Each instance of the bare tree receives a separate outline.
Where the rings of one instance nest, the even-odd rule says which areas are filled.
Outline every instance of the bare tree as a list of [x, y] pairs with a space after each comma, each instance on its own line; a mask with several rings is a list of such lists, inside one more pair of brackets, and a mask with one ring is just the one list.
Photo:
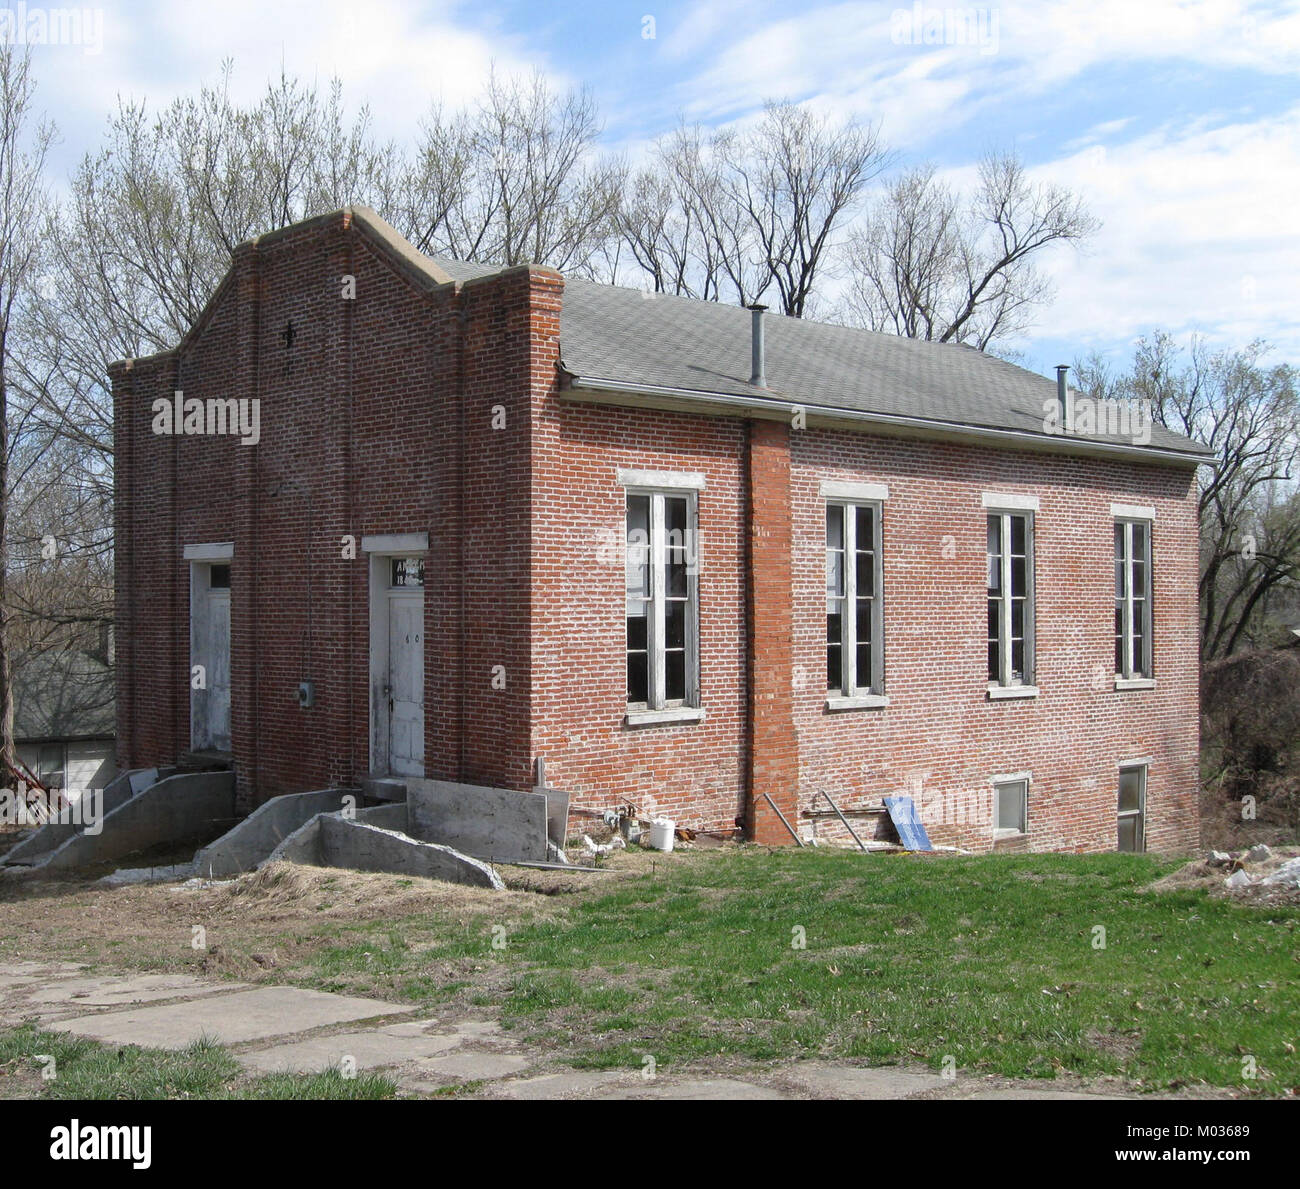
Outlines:
[[30, 71], [30, 51], [19, 55], [12, 45], [0, 44], [0, 765], [6, 773], [15, 771], [14, 713], [10, 643], [11, 614], [8, 587], [8, 543], [12, 461], [25, 440], [21, 414], [16, 421], [10, 408], [11, 335], [23, 311], [23, 303], [39, 266], [41, 217], [47, 200], [42, 171], [54, 130], [47, 124], [32, 125], [35, 83]]
[[722, 145], [724, 194], [747, 217], [763, 263], [778, 291], [784, 314], [802, 317], [822, 263], [834, 245], [833, 236], [843, 219], [856, 207], [868, 183], [881, 172], [887, 158], [876, 129], [850, 120], [836, 127], [791, 102], [767, 102], [763, 120], [750, 135], [727, 138]]
[[837, 126], [792, 103], [768, 101], [762, 120], [752, 130], [723, 129], [709, 134], [699, 127], [683, 125], [655, 145], [650, 165], [634, 174], [624, 198], [618, 232], [636, 267], [648, 275], [655, 289], [706, 299], [751, 304], [775, 286], [783, 313], [804, 316], [818, 277], [837, 246], [835, 236], [887, 159], [875, 129], [849, 121]]
[[447, 253], [454, 258], [510, 266], [528, 262], [589, 274], [614, 226], [623, 178], [621, 163], [600, 157], [595, 148], [601, 128], [594, 99], [586, 89], [561, 96], [537, 73], [528, 81], [503, 79], [493, 72], [477, 105], [472, 111], [450, 113], [436, 106], [425, 120], [415, 161], [406, 177], [397, 215], [399, 226], [422, 251]]
[[991, 153], [980, 162], [978, 187], [966, 200], [939, 179], [930, 165], [912, 169], [891, 180], [884, 193], [850, 239], [848, 254], [852, 280], [847, 305], [850, 319], [875, 330], [931, 340], [965, 342], [982, 349], [1027, 330], [1035, 311], [1051, 298], [1051, 285], [1035, 266], [1044, 249], [1055, 243], [1080, 243], [1094, 234], [1101, 226], [1067, 188], [1030, 182], [1017, 156]]
[[1264, 366], [1265, 345], [1257, 341], [1238, 351], [1211, 351], [1202, 338], [1193, 338], [1185, 351], [1166, 333], [1139, 340], [1131, 370], [1118, 376], [1095, 358], [1077, 364], [1076, 383], [1090, 395], [1148, 400], [1156, 421], [1213, 447], [1216, 466], [1202, 469], [1199, 496], [1201, 531], [1201, 651], [1206, 663], [1267, 642], [1273, 629], [1269, 613], [1300, 593], [1300, 496], [1295, 468], [1300, 457], [1300, 410], [1294, 369], [1286, 365]]

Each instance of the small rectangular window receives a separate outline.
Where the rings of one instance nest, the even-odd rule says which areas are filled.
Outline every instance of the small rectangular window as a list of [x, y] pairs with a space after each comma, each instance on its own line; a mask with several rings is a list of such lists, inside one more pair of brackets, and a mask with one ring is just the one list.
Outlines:
[[879, 503], [828, 503], [826, 507], [826, 631], [827, 691], [845, 696], [883, 693], [883, 622]]
[[406, 587], [424, 587], [424, 558], [418, 557], [391, 558], [391, 587], [395, 588]]
[[988, 616], [987, 654], [989, 682], [1001, 686], [1033, 685], [1033, 562], [1031, 513], [994, 511], [987, 516], [987, 556]]
[[1115, 565], [1115, 673], [1120, 679], [1150, 678], [1152, 674], [1151, 605], [1151, 523], [1139, 520], [1116, 520], [1114, 527]]
[[1147, 767], [1143, 764], [1120, 769], [1118, 792], [1118, 851], [1123, 852], [1141, 852], [1145, 850], [1145, 800], [1147, 777]]
[[1022, 834], [1027, 832], [1027, 809], [1028, 779], [995, 783], [994, 788], [994, 812], [993, 827], [996, 832], [1011, 831]]
[[626, 507], [625, 600], [627, 691], [627, 705], [639, 710], [658, 710], [698, 706], [697, 639], [698, 601], [693, 492], [628, 492]]
[[229, 564], [214, 564], [209, 567], [209, 588], [213, 590], [230, 588], [231, 568]]

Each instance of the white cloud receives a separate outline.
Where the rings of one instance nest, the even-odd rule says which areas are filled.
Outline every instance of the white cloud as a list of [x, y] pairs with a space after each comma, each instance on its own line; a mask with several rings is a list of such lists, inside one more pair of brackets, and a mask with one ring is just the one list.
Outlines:
[[1271, 341], [1290, 358], [1300, 358], [1300, 314], [1294, 303], [1295, 277], [1300, 274], [1300, 156], [1300, 106], [1278, 117], [1249, 124], [1163, 128], [1119, 145], [1088, 149], [1035, 169], [1036, 175], [1071, 184], [1105, 224], [1086, 254], [1059, 252], [1048, 263], [1060, 291], [1042, 329], [1090, 347], [1127, 339], [1154, 326], [1183, 333], [1196, 329], [1222, 342], [1239, 344], [1259, 336]]

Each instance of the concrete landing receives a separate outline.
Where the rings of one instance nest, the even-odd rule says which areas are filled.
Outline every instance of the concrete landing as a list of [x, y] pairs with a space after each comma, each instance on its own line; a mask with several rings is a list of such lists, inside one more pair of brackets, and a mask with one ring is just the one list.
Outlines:
[[114, 1044], [128, 1044], [178, 1050], [204, 1037], [229, 1045], [304, 1032], [329, 1025], [410, 1012], [412, 1007], [286, 986], [269, 986], [206, 997], [194, 1003], [167, 1004], [127, 1011], [84, 1016], [50, 1025], [54, 1029]]

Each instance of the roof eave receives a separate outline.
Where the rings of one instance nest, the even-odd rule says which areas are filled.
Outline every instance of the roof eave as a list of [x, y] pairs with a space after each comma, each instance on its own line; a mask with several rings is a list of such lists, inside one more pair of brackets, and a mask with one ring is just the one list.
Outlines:
[[657, 407], [670, 411], [699, 412], [704, 408], [720, 415], [753, 416], [765, 419], [789, 420], [792, 404], [804, 411], [809, 424], [849, 426], [900, 436], [924, 437], [983, 444], [996, 444], [1029, 451], [1131, 460], [1173, 466], [1215, 465], [1212, 452], [1180, 451], [1146, 445], [1131, 445], [1016, 430], [977, 426], [902, 415], [819, 406], [774, 395], [752, 396], [676, 388], [570, 374], [560, 396], [577, 401]]

